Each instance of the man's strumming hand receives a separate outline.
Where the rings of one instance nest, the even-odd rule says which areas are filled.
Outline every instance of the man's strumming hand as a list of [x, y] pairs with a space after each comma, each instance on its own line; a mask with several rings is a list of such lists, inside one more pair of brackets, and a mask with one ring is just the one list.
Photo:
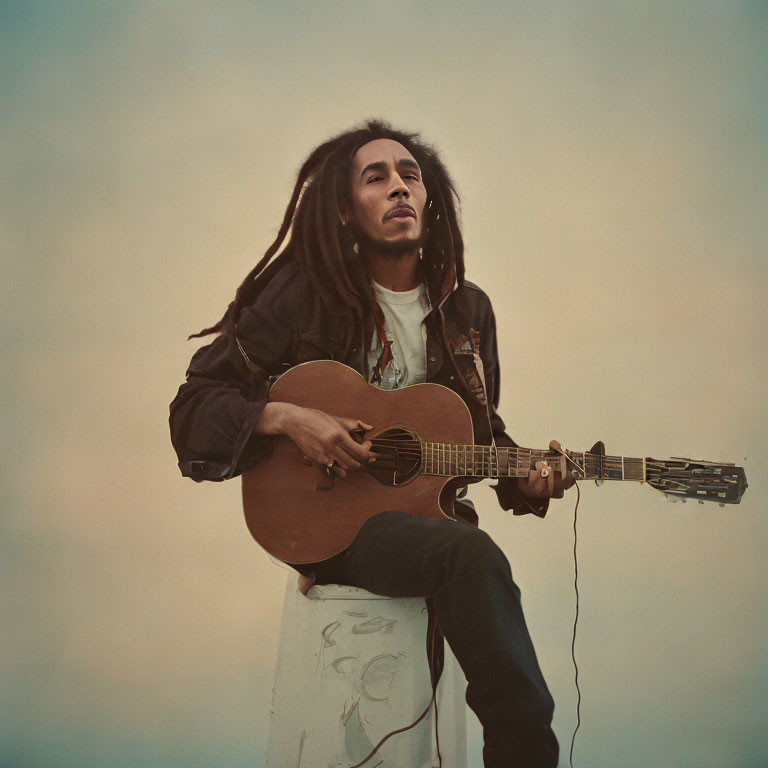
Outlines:
[[353, 432], [369, 431], [373, 427], [358, 420], [330, 415], [320, 410], [279, 402], [271, 402], [266, 405], [256, 426], [256, 433], [270, 435], [282, 434], [289, 437], [306, 456], [318, 465], [332, 468], [337, 475], [345, 478], [347, 471], [360, 469], [362, 465], [375, 461], [369, 440], [359, 443], [352, 436]]

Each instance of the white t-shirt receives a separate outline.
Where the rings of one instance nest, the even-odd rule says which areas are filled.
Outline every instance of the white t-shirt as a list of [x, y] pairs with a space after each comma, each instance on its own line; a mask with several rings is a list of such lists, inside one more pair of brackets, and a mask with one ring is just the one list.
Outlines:
[[373, 285], [376, 299], [384, 315], [383, 332], [391, 354], [387, 354], [378, 330], [374, 329], [368, 361], [371, 383], [383, 389], [395, 389], [426, 381], [426, 327], [423, 321], [431, 309], [424, 284], [409, 291], [399, 292], [389, 290], [379, 285], [374, 280]]

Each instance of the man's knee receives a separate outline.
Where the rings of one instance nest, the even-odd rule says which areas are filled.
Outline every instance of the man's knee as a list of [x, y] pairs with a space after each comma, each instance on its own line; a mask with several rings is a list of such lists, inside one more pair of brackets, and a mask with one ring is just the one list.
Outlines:
[[500, 548], [486, 532], [474, 526], [462, 524], [451, 525], [453, 532], [451, 547], [456, 560], [463, 564], [473, 567], [486, 566], [490, 567], [497, 566], [509, 567], [506, 557]]

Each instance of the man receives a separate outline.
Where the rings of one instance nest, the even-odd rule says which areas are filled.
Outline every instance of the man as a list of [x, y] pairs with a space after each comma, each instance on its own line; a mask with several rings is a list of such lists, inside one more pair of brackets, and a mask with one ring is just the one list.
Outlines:
[[[217, 339], [194, 355], [187, 377], [171, 407], [171, 430], [182, 473], [197, 480], [220, 480], [237, 475], [269, 454], [271, 435], [286, 435], [314, 462], [342, 478], [375, 460], [369, 440], [358, 442], [351, 433], [369, 428], [362, 413], [359, 421], [268, 399], [269, 378], [300, 362], [331, 357], [354, 367], [376, 386], [394, 388], [425, 381], [437, 382], [458, 391], [472, 414], [476, 443], [513, 445], [498, 414], [499, 378], [494, 314], [486, 294], [464, 279], [463, 243], [456, 213], [455, 186], [436, 152], [418, 137], [374, 120], [318, 146], [301, 169], [277, 239], [241, 285], [221, 322], [197, 335], [219, 332]], [[554, 768], [559, 750], [551, 726], [553, 703], [538, 666], [508, 562], [489, 536], [479, 529], [471, 503], [456, 498], [452, 510], [458, 522], [417, 517], [385, 508], [365, 523], [349, 549], [323, 562], [298, 567], [307, 586], [313, 580], [358, 586], [386, 596], [430, 596], [437, 623], [468, 678], [467, 700], [484, 727], [484, 765]], [[550, 497], [562, 497], [564, 488], [573, 483], [538, 465], [526, 479], [504, 479], [495, 487], [502, 507], [544, 516]]]

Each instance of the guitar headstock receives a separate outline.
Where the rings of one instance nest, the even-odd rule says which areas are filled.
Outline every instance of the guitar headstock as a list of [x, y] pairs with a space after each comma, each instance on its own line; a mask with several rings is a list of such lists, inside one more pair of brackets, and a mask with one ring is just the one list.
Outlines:
[[728, 463], [715, 463], [706, 461], [675, 457], [667, 460], [646, 459], [646, 480], [651, 486], [664, 493], [671, 500], [685, 500], [689, 498], [701, 501], [713, 501], [722, 505], [739, 503], [748, 485], [744, 469]]

